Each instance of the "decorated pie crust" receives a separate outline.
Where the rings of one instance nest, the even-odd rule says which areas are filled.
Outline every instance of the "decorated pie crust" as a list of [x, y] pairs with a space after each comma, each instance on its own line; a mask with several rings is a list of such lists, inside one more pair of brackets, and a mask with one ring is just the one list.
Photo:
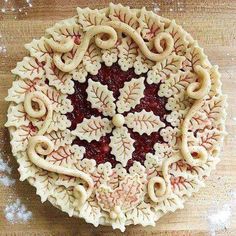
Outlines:
[[220, 75], [217, 66], [212, 66], [199, 44], [175, 22], [157, 15], [145, 9], [133, 9], [119, 5], [110, 4], [108, 8], [97, 10], [77, 8], [77, 15], [73, 18], [61, 21], [47, 30], [44, 36], [24, 46], [30, 53], [11, 71], [15, 76], [6, 100], [10, 102], [6, 127], [10, 129], [12, 152], [19, 164], [20, 180], [27, 180], [35, 187], [43, 202], [48, 200], [56, 207], [72, 216], [84, 218], [87, 223], [109, 225], [124, 232], [125, 226], [130, 224], [153, 225], [162, 216], [183, 207], [184, 201], [204, 185], [204, 181], [219, 161], [220, 148], [225, 134], [226, 98], [221, 91]]

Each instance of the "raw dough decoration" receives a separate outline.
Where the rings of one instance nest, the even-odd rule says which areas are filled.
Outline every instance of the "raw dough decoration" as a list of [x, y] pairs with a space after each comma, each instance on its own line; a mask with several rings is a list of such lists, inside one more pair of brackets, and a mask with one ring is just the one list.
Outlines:
[[108, 8], [100, 9], [78, 8], [76, 16], [58, 23], [46, 30], [46, 35], [25, 45], [30, 55], [23, 58], [11, 72], [16, 76], [6, 100], [10, 102], [6, 126], [10, 130], [12, 151], [19, 164], [20, 180], [27, 180], [35, 187], [42, 201], [49, 200], [53, 205], [72, 216], [80, 217], [95, 225], [110, 225], [124, 232], [125, 226], [130, 224], [153, 225], [163, 215], [183, 207], [184, 201], [204, 185], [204, 181], [219, 161], [220, 148], [225, 134], [226, 98], [221, 91], [220, 75], [217, 66], [212, 66], [198, 43], [173, 20], [169, 20], [144, 9], [132, 9], [120, 5], [110, 4]]

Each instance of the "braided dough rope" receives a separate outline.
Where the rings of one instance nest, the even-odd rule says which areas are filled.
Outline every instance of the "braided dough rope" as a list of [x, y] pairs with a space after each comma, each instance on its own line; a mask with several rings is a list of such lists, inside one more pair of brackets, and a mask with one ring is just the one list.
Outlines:
[[[88, 197], [92, 194], [93, 188], [93, 181], [91, 177], [83, 172], [78, 170], [70, 169], [65, 167], [59, 166], [54, 165], [48, 161], [44, 160], [42, 156], [48, 155], [53, 151], [54, 145], [52, 141], [44, 135], [48, 128], [52, 120], [52, 108], [51, 103], [47, 96], [40, 92], [36, 91], [26, 95], [24, 103], [25, 110], [28, 115], [34, 118], [40, 118], [46, 115], [46, 117], [42, 126], [39, 130], [36, 136], [30, 137], [27, 150], [27, 153], [31, 162], [37, 166], [45, 170], [56, 173], [74, 177], [79, 178], [83, 180], [89, 185], [87, 190], [81, 185], [76, 186], [74, 189], [74, 195], [76, 199], [75, 203], [77, 203], [75, 207], [80, 208], [85, 202]], [[32, 102], [38, 103], [38, 110], [35, 110]]]
[[[187, 163], [194, 166], [198, 166], [206, 162], [208, 156], [207, 152], [204, 147], [200, 146], [196, 146], [188, 147], [187, 139], [188, 129], [190, 122], [191, 119], [198, 110], [200, 109], [204, 102], [204, 98], [209, 92], [211, 88], [211, 83], [210, 76], [207, 70], [201, 67], [202, 66], [197, 66], [196, 65], [195, 70], [200, 80], [200, 82], [196, 82], [189, 85], [187, 89], [187, 93], [190, 98], [196, 99], [196, 100], [193, 105], [188, 112], [183, 122], [181, 129], [182, 134], [181, 151], [182, 154]], [[197, 158], [195, 159], [192, 155], [192, 153], [197, 153]]]
[[[90, 29], [86, 32], [82, 42], [77, 48], [77, 50], [73, 59], [70, 63], [66, 64], [61, 60], [62, 52], [66, 52], [65, 48], [71, 48], [71, 41], [66, 42], [62, 44], [56, 42], [51, 39], [46, 39], [46, 41], [49, 45], [55, 52], [53, 58], [54, 62], [58, 69], [65, 72], [69, 72], [75, 69], [81, 62], [86, 52], [89, 45], [91, 39], [95, 36], [95, 43], [99, 48], [104, 49], [109, 49], [115, 46], [117, 39], [117, 34], [115, 29], [124, 33], [131, 37], [138, 46], [143, 54], [149, 59], [156, 62], [162, 61], [165, 58], [173, 51], [174, 42], [173, 39], [169, 33], [163, 32], [159, 33], [154, 39], [154, 46], [156, 50], [162, 53], [158, 54], [151, 52], [145, 43], [140, 34], [136, 32], [133, 28], [126, 24], [122, 22], [111, 21], [104, 24], [106, 25], [101, 25], [95, 26]], [[102, 40], [102, 34], [109, 34], [109, 40]], [[165, 50], [162, 48], [161, 43], [162, 40], [165, 40], [166, 46]]]

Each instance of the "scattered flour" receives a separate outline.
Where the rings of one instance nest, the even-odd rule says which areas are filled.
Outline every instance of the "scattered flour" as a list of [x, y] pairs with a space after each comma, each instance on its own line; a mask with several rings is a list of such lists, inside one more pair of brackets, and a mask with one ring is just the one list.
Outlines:
[[0, 177], [0, 183], [7, 187], [11, 186], [11, 185], [15, 184], [15, 180], [7, 176], [2, 176], [4, 177]]
[[154, 13], [158, 13], [160, 10], [160, 5], [156, 2], [151, 3], [153, 4], [153, 11]]
[[9, 166], [7, 162], [2, 159], [0, 155], [0, 184], [1, 184], [7, 187], [12, 186], [15, 182], [16, 181], [9, 176], [10, 175], [12, 170]]
[[228, 195], [232, 198], [232, 201], [236, 207], [236, 191], [232, 190], [231, 189]]
[[3, 45], [1, 46], [0, 47], [0, 53], [6, 53], [7, 51], [6, 47]]
[[228, 228], [230, 225], [230, 219], [232, 214], [230, 205], [228, 204], [224, 204], [222, 208], [217, 209], [217, 211], [210, 213], [209, 213], [208, 217], [207, 217], [210, 229], [211, 235], [212, 236], [216, 236], [216, 232], [220, 230], [222, 230]]
[[0, 159], [0, 172], [8, 172], [6, 173], [10, 174], [12, 170], [11, 169], [8, 165], [9, 164], [2, 159]]
[[208, 211], [207, 218], [211, 235], [212, 236], [216, 236], [218, 231], [226, 230], [230, 227], [231, 221], [232, 216], [236, 209], [236, 191], [232, 189], [230, 189], [227, 194], [227, 198], [228, 197], [231, 199], [229, 201], [225, 202], [214, 201], [214, 208], [212, 208]]
[[[25, 223], [31, 219], [32, 217], [32, 212], [27, 210], [24, 204], [21, 203], [20, 199], [15, 200], [17, 201], [11, 203], [6, 206], [4, 211], [5, 217], [10, 223]], [[9, 165], [8, 162], [9, 158], [7, 154], [2, 150], [0, 148], [0, 185], [7, 187], [11, 186], [15, 183], [15, 179], [11, 178], [12, 169]], [[11, 196], [8, 196], [9, 199], [11, 199]]]
[[27, 8], [31, 8], [33, 7], [32, 0], [27, 0], [23, 1], [22, 0], [20, 4], [12, 4], [12, 1], [4, 0], [4, 4], [3, 2], [2, 7], [0, 10], [2, 13], [6, 13], [11, 11], [13, 12], [17, 12], [17, 11], [21, 12], [27, 10]]
[[25, 223], [29, 221], [32, 217], [32, 212], [27, 210], [25, 205], [21, 203], [20, 199], [17, 199], [16, 201], [6, 206], [5, 211], [4, 209], [5, 217], [9, 222], [14, 223]]

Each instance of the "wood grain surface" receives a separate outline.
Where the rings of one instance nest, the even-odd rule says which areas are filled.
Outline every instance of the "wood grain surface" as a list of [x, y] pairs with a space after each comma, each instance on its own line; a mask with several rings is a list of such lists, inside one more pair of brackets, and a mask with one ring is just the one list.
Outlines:
[[[8, 104], [3, 100], [12, 84], [10, 71], [26, 54], [23, 44], [41, 36], [47, 27], [51, 26], [57, 21], [75, 15], [77, 6], [84, 7], [88, 6], [100, 8], [107, 5], [110, 1], [102, 0], [54, 0], [50, 1], [42, 0], [32, 1], [33, 7], [21, 12], [17, 11], [4, 13], [0, 13], [0, 152], [3, 159], [9, 158], [13, 170], [12, 177], [16, 179], [16, 183], [11, 187], [0, 186], [0, 235], [41, 235], [73, 235], [90, 236], [95, 235], [112, 236], [116, 235], [139, 236], [150, 236], [158, 235], [163, 236], [212, 235], [207, 217], [210, 213], [221, 209], [224, 204], [230, 204], [232, 214], [229, 227], [218, 232], [214, 235], [236, 236], [236, 201], [233, 201], [232, 196], [236, 189], [236, 67], [236, 0], [159, 0], [155, 2], [147, 0], [118, 1], [124, 4], [139, 8], [144, 6], [150, 9], [157, 8], [159, 2], [160, 15], [176, 20], [180, 24], [198, 40], [213, 64], [219, 64], [222, 76], [224, 94], [228, 94], [228, 109], [227, 126], [228, 136], [226, 137], [222, 153], [222, 160], [206, 183], [206, 187], [186, 202], [184, 210], [179, 210], [174, 213], [164, 217], [153, 227], [129, 226], [124, 234], [109, 227], [100, 227], [96, 228], [80, 219], [70, 218], [65, 214], [53, 207], [47, 202], [42, 204], [39, 198], [35, 193], [35, 189], [26, 182], [18, 181], [19, 176], [16, 162], [12, 157], [10, 150], [8, 133], [4, 126]], [[21, 200], [33, 214], [32, 220], [25, 224], [11, 224], [5, 219], [4, 210], [7, 204], [17, 199]], [[22, 7], [23, 1], [14, 1], [17, 7]], [[4, 4], [3, 0], [0, 3], [0, 9]]]

